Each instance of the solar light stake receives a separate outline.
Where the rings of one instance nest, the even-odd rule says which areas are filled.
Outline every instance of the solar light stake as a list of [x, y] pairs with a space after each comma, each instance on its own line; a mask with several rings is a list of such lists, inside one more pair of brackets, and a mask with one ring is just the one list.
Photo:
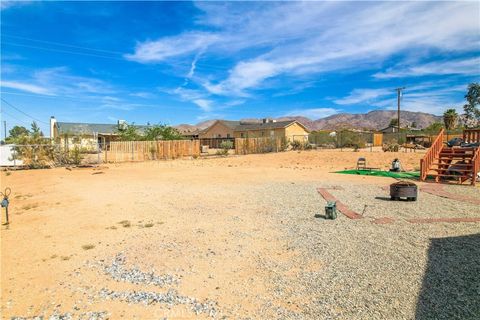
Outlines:
[[4, 207], [6, 211], [6, 221], [5, 225], [7, 225], [9, 224], [9, 220], [8, 211], [9, 202], [8, 198], [11, 193], [11, 189], [8, 187], [7, 187], [4, 192], [0, 192], [0, 196], [3, 196], [3, 200], [1, 202], [1, 207]]
[[332, 220], [336, 219], [337, 215], [336, 206], [336, 202], [334, 201], [329, 201], [325, 207], [325, 211], [326, 219], [332, 219]]

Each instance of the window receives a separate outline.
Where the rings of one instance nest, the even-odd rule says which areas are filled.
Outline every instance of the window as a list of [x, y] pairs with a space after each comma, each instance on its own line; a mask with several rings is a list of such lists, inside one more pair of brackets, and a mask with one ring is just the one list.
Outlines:
[[274, 137], [275, 133], [275, 131], [273, 130], [270, 131], [270, 136], [273, 137]]
[[263, 130], [261, 133], [262, 138], [265, 134], [265, 132]]
[[227, 138], [230, 138], [231, 137], [229, 133], [227, 133]]
[[245, 134], [243, 133], [241, 133], [241, 138], [244, 138]]

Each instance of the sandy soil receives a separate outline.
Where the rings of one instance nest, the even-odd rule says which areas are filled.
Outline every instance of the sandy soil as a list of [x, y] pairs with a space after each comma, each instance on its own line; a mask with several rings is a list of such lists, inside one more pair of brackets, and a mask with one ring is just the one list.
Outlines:
[[[10, 226], [1, 229], [1, 318], [44, 316], [69, 313], [75, 318], [94, 318], [89, 312], [106, 312], [111, 319], [210, 318], [264, 319], [279, 318], [379, 318], [405, 319], [414, 318], [428, 257], [429, 239], [480, 233], [480, 225], [473, 223], [449, 224], [445, 223], [417, 226], [402, 222], [379, 226], [366, 219], [353, 221], [341, 216], [330, 226], [314, 216], [322, 212], [325, 202], [316, 192], [316, 186], [344, 186], [344, 191], [335, 191], [335, 196], [361, 211], [365, 204], [374, 209], [378, 204], [381, 209], [371, 211], [372, 216], [413, 217], [432, 217], [444, 205], [451, 205], [440, 214], [447, 216], [457, 214], [454, 202], [431, 195], [420, 198], [413, 208], [404, 203], [400, 206], [371, 198], [375, 195], [387, 196], [381, 188], [393, 182], [391, 178], [339, 175], [330, 172], [354, 167], [358, 157], [365, 156], [370, 167], [388, 168], [393, 158], [398, 157], [406, 169], [418, 168], [421, 153], [369, 153], [326, 151], [311, 151], [205, 159], [116, 164], [109, 164], [98, 169], [61, 169], [1, 172], [1, 185], [11, 187]], [[326, 273], [349, 264], [374, 265], [391, 258], [391, 265], [401, 269], [407, 255], [414, 271], [408, 277], [392, 279], [396, 294], [363, 291], [364, 281], [381, 287], [400, 270], [386, 268], [386, 278], [380, 281], [376, 275], [362, 275], [362, 282], [352, 289], [377, 297], [379, 303], [365, 307], [367, 314], [357, 311], [367, 304], [346, 295], [344, 301], [352, 300], [354, 304], [341, 305], [342, 297], [336, 302], [317, 303], [326, 292], [310, 291], [313, 287], [305, 275], [322, 282], [322, 286], [339, 275]], [[105, 271], [119, 253], [125, 257], [124, 270], [137, 269], [176, 281], [157, 285], [151, 281], [136, 282], [128, 275], [119, 280]], [[106, 295], [105, 292], [150, 292], [165, 293], [173, 288], [178, 296], [192, 299], [174, 299], [167, 303], [149, 300], [148, 304], [134, 302], [123, 296]], [[383, 253], [369, 262], [350, 246], [375, 236], [387, 238], [393, 236], [378, 248]], [[475, 205], [461, 204], [458, 216], [480, 216], [480, 211]], [[326, 237], [313, 240], [324, 229], [326, 236], [335, 230], [338, 242], [327, 246]], [[310, 251], [313, 246], [309, 241], [324, 241], [327, 251]], [[321, 290], [332, 290], [350, 280], [343, 278]], [[357, 203], [344, 192], [349, 188], [358, 193]], [[465, 187], [472, 196], [480, 196], [479, 188]]]

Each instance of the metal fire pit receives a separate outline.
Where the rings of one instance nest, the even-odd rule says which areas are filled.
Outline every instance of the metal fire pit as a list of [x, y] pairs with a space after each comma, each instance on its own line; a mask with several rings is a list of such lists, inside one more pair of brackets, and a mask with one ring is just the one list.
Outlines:
[[406, 198], [407, 201], [416, 201], [418, 193], [417, 189], [417, 185], [414, 183], [406, 181], [399, 181], [401, 182], [397, 182], [390, 185], [390, 194], [391, 200], [399, 200], [402, 198]]

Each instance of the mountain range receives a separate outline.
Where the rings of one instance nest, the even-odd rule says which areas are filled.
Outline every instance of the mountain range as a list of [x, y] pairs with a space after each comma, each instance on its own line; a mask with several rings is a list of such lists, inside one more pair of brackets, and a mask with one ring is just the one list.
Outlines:
[[[314, 120], [301, 116], [290, 116], [273, 118], [278, 121], [291, 120], [297, 120], [311, 130], [327, 130], [350, 129], [361, 129], [378, 130], [387, 127], [392, 119], [397, 117], [397, 112], [393, 110], [376, 110], [363, 114], [341, 113], [326, 117]], [[400, 118], [402, 127], [407, 126], [419, 128], [424, 128], [435, 122], [443, 122], [442, 117], [427, 113], [406, 111], [401, 111]], [[213, 119], [200, 122], [195, 125], [182, 124], [175, 127], [183, 132], [190, 132], [207, 128], [218, 119]], [[252, 119], [240, 119], [240, 121], [251, 122], [259, 122], [262, 120], [254, 118]]]

